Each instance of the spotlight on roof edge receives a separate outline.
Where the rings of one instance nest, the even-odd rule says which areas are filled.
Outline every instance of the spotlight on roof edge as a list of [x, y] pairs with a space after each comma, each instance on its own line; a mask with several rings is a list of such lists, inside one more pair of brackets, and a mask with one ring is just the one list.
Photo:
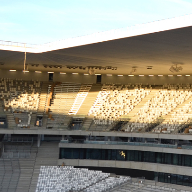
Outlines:
[[155, 76], [153, 75], [148, 75], [151, 76]]
[[64, 72], [60, 72], [60, 74], [67, 74]]
[[40, 71], [35, 71], [35, 73], [43, 73]]
[[141, 76], [145, 76], [143, 75], [138, 75]]
[[170, 76], [174, 76], [172, 75], [167, 75]]
[[71, 74], [75, 74], [75, 75], [79, 73], [73, 73]]
[[122, 75], [116, 75], [119, 76], [124, 76]]
[[179, 76], [183, 76], [181, 75], [176, 75]]
[[83, 74], [86, 75], [90, 75], [87, 73]]
[[187, 76], [191, 76], [189, 75], [184, 75]]
[[12, 69], [8, 71], [14, 72], [12, 71], [17, 71]]
[[100, 74], [94, 74], [97, 75], [102, 75]]
[[135, 76], [133, 75], [127, 75], [130, 76]]
[[157, 75], [160, 76], [164, 76], [162, 75]]
[[46, 72], [49, 73], [55, 73], [53, 72]]
[[23, 72], [30, 72], [27, 70], [23, 70]]

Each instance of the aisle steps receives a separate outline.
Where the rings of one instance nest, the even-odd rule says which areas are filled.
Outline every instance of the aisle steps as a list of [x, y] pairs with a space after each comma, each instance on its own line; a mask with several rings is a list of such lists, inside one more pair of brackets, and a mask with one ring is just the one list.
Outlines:
[[8, 128], [16, 128], [17, 126], [15, 122], [15, 119], [13, 113], [7, 112], [6, 113], [8, 124]]
[[151, 92], [146, 97], [142, 99], [140, 103], [136, 106], [134, 108], [128, 115], [129, 118], [131, 118], [130, 122], [134, 122], [138, 117], [137, 114], [139, 111], [145, 104], [146, 103], [150, 100], [157, 94], [159, 90], [157, 89], [153, 89], [155, 90], [151, 90]]
[[40, 167], [44, 165], [51, 166], [56, 166], [58, 161], [59, 155], [59, 147], [58, 149], [59, 142], [42, 142], [41, 146], [38, 149], [37, 157], [36, 158], [34, 167], [31, 179], [31, 183], [30, 185], [29, 192], [35, 192], [36, 187], [40, 170]]
[[77, 113], [77, 115], [82, 115], [87, 116], [89, 111], [91, 107], [94, 103], [95, 99], [96, 101], [97, 96], [101, 90], [102, 85], [100, 84], [93, 84], [87, 95], [87, 96], [81, 106]]
[[48, 82], [43, 82], [42, 88], [41, 89], [41, 93], [39, 98], [39, 102], [38, 113], [43, 113], [41, 114], [45, 113], [47, 102], [48, 88], [48, 86], [52, 83]]

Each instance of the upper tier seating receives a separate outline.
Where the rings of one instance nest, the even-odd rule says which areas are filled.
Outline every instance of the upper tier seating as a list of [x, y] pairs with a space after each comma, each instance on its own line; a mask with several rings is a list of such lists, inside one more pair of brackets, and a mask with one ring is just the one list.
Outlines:
[[181, 108], [178, 109], [172, 113], [170, 118], [165, 121], [164, 122], [153, 129], [152, 132], [159, 133], [173, 133], [178, 132], [179, 128], [187, 122], [192, 118], [192, 101], [190, 101], [190, 102], [186, 104]]
[[145, 130], [152, 123], [157, 122], [158, 118], [162, 118], [167, 115], [174, 109], [179, 105], [180, 105], [187, 100], [192, 96], [192, 93], [190, 85], [184, 85], [186, 86], [178, 85], [166, 85], [162, 86], [162, 89], [159, 89], [157, 94], [142, 107], [137, 114], [137, 119], [133, 122], [128, 124], [127, 127], [126, 131], [131, 132], [136, 132]]
[[29, 81], [17, 80], [5, 79], [1, 78], [0, 81], [0, 99], [3, 99], [4, 103], [5, 111], [20, 112], [37, 112], [39, 99], [39, 96], [41, 88], [41, 83], [38, 81]]
[[[84, 105], [84, 102], [91, 88], [93, 88], [92, 84], [70, 83], [53, 83], [34, 81], [16, 80], [1, 78], [0, 81], [0, 112], [2, 116], [7, 119], [8, 128], [28, 128], [35, 125], [37, 113], [42, 116], [42, 127], [61, 129], [68, 129], [74, 115], [84, 118], [88, 111], [88, 117], [86, 117], [81, 126], [85, 129], [87, 123], [87, 130], [95, 130], [99, 131], [116, 130], [115, 125], [119, 126], [118, 122], [123, 122], [122, 127], [117, 129], [118, 130], [124, 130], [128, 132], [140, 132], [151, 131], [154, 133], [176, 133], [181, 132], [187, 125], [188, 127], [192, 118], [192, 113], [191, 109], [192, 105], [192, 88], [190, 84], [176, 85], [172, 85], [168, 84], [164, 85], [152, 85], [130, 84], [124, 85], [104, 84], [95, 91], [94, 97], [91, 97], [91, 105]], [[82, 115], [77, 111], [81, 111], [82, 106], [89, 106], [85, 113]], [[189, 128], [185, 133], [191, 133], [192, 129]], [[44, 95], [42, 97], [42, 86]]]
[[39, 96], [41, 92], [41, 87], [42, 83], [38, 81], [32, 81], [34, 80], [29, 81], [19, 80], [18, 79], [14, 80], [2, 78], [0, 80], [0, 99], [2, 99], [3, 103], [4, 112], [7, 114], [8, 122], [9, 120], [8, 125], [14, 127], [30, 127], [32, 113], [37, 113], [39, 102]]
[[95, 123], [96, 124], [111, 124], [114, 120], [118, 120], [120, 118], [127, 117], [127, 116], [131, 110], [132, 111], [134, 107], [140, 103], [142, 99], [146, 97], [150, 92], [150, 88], [143, 88], [139, 85], [130, 85], [132, 84], [124, 85], [113, 85], [115, 84], [110, 85], [104, 84], [96, 99], [94, 104], [91, 108], [89, 112], [89, 115], [94, 115]]

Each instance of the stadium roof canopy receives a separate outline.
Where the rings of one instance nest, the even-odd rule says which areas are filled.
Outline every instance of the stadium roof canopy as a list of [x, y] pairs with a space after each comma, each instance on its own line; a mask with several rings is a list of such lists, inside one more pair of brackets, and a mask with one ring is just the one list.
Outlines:
[[148, 74], [156, 75], [160, 74], [164, 75], [173, 74], [192, 74], [192, 15], [187, 15], [181, 17], [158, 21], [140, 25], [136, 25], [131, 27], [94, 34], [80, 37], [63, 40], [56, 42], [40, 45], [30, 45], [22, 43], [17, 43], [5, 41], [0, 41], [0, 69], [10, 69], [23, 70], [24, 62], [24, 56], [26, 51], [26, 62], [28, 70], [51, 71], [58, 72], [60, 71], [70, 73], [76, 72], [81, 73], [86, 73], [88, 68], [93, 67], [96, 73], [107, 74], [132, 74], [136, 75], [143, 74]]

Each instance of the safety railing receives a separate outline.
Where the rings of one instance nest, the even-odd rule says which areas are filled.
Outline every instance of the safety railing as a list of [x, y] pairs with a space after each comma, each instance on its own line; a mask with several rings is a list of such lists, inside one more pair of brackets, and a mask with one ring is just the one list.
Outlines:
[[138, 146], [154, 147], [167, 148], [183, 149], [187, 149], [191, 150], [192, 148], [192, 146], [190, 145], [181, 145], [178, 147], [177, 145], [169, 144], [150, 143], [136, 142], [130, 142], [114, 141], [94, 141], [90, 140], [76, 139], [74, 140], [71, 139], [67, 140], [62, 140], [59, 142], [64, 143], [78, 143], [89, 144], [93, 144], [110, 145], [121, 145]]

